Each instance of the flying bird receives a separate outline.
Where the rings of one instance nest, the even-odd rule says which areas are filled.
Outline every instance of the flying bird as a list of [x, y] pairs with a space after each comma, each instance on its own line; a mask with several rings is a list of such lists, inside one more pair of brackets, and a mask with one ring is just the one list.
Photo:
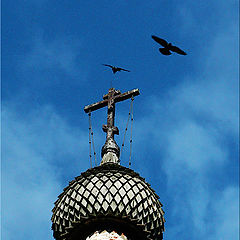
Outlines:
[[113, 72], [113, 74], [114, 74], [119, 71], [125, 71], [129, 72], [131, 71], [122, 68], [113, 66], [108, 64], [101, 64], [103, 65], [111, 68]]
[[167, 41], [156, 36], [152, 35], [153, 40], [154, 40], [158, 43], [164, 47], [165, 48], [159, 48], [159, 51], [164, 55], [170, 55], [173, 54], [169, 51], [175, 52], [182, 55], [186, 55], [188, 54], [184, 52], [184, 51], [177, 47], [172, 45], [172, 44], [167, 42]]

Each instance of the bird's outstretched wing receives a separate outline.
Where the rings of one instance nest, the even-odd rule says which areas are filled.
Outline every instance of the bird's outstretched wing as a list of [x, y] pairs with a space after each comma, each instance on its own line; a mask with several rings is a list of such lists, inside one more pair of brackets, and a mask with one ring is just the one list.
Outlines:
[[154, 40], [158, 43], [162, 45], [163, 47], [167, 47], [168, 46], [168, 42], [163, 39], [160, 38], [156, 36], [152, 35], [153, 40]]
[[170, 50], [179, 54], [183, 55], [187, 55], [188, 54], [179, 48], [175, 46], [171, 46]]
[[130, 72], [129, 70], [121, 68], [119, 68], [120, 70]]
[[159, 51], [164, 55], [171, 55], [172, 54], [168, 49], [164, 48], [159, 48]]
[[113, 66], [108, 64], [101, 64], [108, 67], [113, 68]]

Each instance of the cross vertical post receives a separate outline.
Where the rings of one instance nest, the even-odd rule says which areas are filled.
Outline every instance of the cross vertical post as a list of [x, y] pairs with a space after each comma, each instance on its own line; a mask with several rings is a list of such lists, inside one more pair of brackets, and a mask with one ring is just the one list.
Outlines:
[[84, 107], [84, 111], [87, 113], [91, 112], [106, 106], [108, 107], [107, 112], [107, 124], [102, 127], [103, 131], [106, 132], [106, 141], [103, 147], [102, 148], [101, 154], [102, 158], [101, 164], [107, 163], [110, 162], [119, 164], [120, 151], [119, 147], [114, 139], [114, 135], [119, 134], [119, 130], [115, 125], [114, 127], [115, 113], [115, 103], [131, 98], [140, 94], [138, 89], [135, 89], [131, 91], [126, 92], [122, 94], [119, 90], [115, 90], [114, 88], [110, 88], [107, 95], [102, 96], [104, 100]]

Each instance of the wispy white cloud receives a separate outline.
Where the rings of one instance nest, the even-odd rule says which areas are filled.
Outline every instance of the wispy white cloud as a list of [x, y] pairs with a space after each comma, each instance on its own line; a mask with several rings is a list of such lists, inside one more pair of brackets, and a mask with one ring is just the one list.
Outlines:
[[[232, 13], [226, 5], [230, 5], [231, 9], [238, 2], [234, 0], [229, 2], [223, 1], [214, 4], [219, 5], [219, 9], [211, 9], [207, 7], [211, 14], [215, 10], [224, 14], [222, 19], [219, 14], [213, 14], [214, 20], [207, 18], [201, 13], [196, 18], [194, 10], [200, 10], [195, 6], [184, 5], [179, 12], [182, 28], [177, 29], [187, 41], [186, 32], [195, 36], [201, 36], [201, 39], [194, 38], [194, 47], [199, 49], [199, 59], [194, 59], [198, 64], [198, 73], [193, 76], [186, 73], [182, 83], [175, 87], [171, 87], [165, 99], [153, 95], [146, 104], [146, 108], [151, 107], [148, 115], [143, 116], [144, 110], [141, 111], [141, 118], [134, 122], [134, 165], [143, 171], [147, 180], [158, 170], [165, 174], [167, 185], [166, 193], [171, 207], [170, 212], [166, 211], [166, 231], [164, 239], [183, 239], [187, 235], [196, 240], [204, 238], [211, 239], [237, 239], [239, 227], [238, 209], [238, 194], [237, 183], [231, 184], [226, 181], [227, 176], [216, 176], [218, 171], [224, 172], [230, 161], [235, 163], [238, 159], [229, 159], [232, 150], [228, 140], [237, 145], [239, 128], [238, 124], [239, 108], [238, 77], [239, 71], [238, 64], [239, 54], [238, 35], [236, 21], [229, 20]], [[42, 107], [25, 114], [18, 113], [16, 105], [20, 103], [14, 103], [14, 108], [8, 104], [3, 104], [3, 160], [2, 164], [3, 176], [3, 238], [7, 240], [18, 238], [23, 239], [30, 239], [34, 236], [40, 239], [51, 239], [50, 220], [51, 215], [50, 211], [57, 196], [67, 184], [65, 179], [70, 180], [84, 169], [90, 167], [87, 161], [88, 151], [86, 132], [82, 132], [73, 128], [50, 107]], [[84, 80], [86, 73], [78, 62], [79, 51], [81, 43], [66, 37], [53, 40], [45, 39], [43, 34], [37, 34], [29, 45], [30, 47], [19, 63], [22, 73], [37, 73], [34, 77], [34, 85], [43, 74], [52, 75], [59, 73], [73, 78], [77, 76]], [[118, 116], [118, 120], [124, 130], [126, 117]], [[218, 181], [222, 183], [220, 189], [213, 188], [210, 183]], [[44, 84], [55, 84], [54, 76], [49, 82], [45, 80]], [[96, 130], [97, 143], [99, 143], [98, 135], [102, 135], [101, 130]], [[161, 196], [161, 189], [155, 188], [156, 192]], [[168, 203], [163, 202], [165, 211]], [[204, 25], [197, 25], [204, 20]], [[211, 26], [209, 20], [215, 24]], [[194, 5], [198, 3], [190, 1]], [[150, 168], [155, 165], [155, 169]], [[207, 35], [203, 34], [208, 31]]]
[[217, 226], [214, 230], [213, 236], [208, 238], [211, 240], [214, 239], [239, 239], [239, 188], [230, 187], [226, 189], [222, 192], [223, 193], [218, 194], [214, 200], [214, 212], [213, 214], [215, 215], [213, 224]]
[[223, 162], [226, 158], [226, 154], [218, 145], [217, 139], [208, 131], [201, 126], [193, 122], [188, 122], [186, 121], [181, 128], [177, 129], [173, 133], [171, 130], [169, 131], [168, 146], [166, 146], [171, 163], [176, 166], [178, 162], [182, 165], [182, 169], [186, 168], [192, 171], [196, 172], [205, 170], [204, 168]]
[[210, 183], [216, 181], [226, 182], [225, 176], [214, 178], [219, 170], [223, 171], [231, 162], [239, 159], [229, 159], [230, 154], [233, 150], [227, 143], [230, 138], [233, 145], [238, 145], [239, 127], [239, 106], [238, 59], [237, 30], [235, 25], [212, 37], [212, 41], [209, 45], [208, 53], [199, 67], [201, 71], [194, 79], [188, 75], [181, 84], [169, 90], [164, 100], [154, 96], [146, 103], [147, 107], [152, 106], [148, 116], [142, 116], [141, 120], [136, 122], [135, 127], [136, 133], [135, 142], [139, 151], [143, 151], [143, 143], [150, 142], [149, 152], [161, 154], [162, 158], [158, 165], [165, 172], [167, 179], [168, 196], [173, 207], [167, 218], [174, 222], [166, 223], [165, 239], [179, 238], [184, 239], [188, 230], [190, 236], [196, 239], [208, 238], [215, 239], [225, 238], [230, 239], [237, 239], [239, 230], [238, 205], [239, 200], [237, 182], [233, 185], [223, 184], [221, 190], [212, 188]]
[[2, 163], [2, 203], [3, 211], [2, 234], [3, 238], [7, 240], [18, 238], [32, 239], [33, 235], [37, 239], [50, 239], [52, 234], [50, 229], [51, 225], [50, 219], [51, 215], [51, 209], [55, 200], [61, 192], [66, 183], [62, 184], [62, 177], [70, 181], [84, 169], [88, 168], [88, 161], [80, 158], [80, 153], [87, 157], [87, 141], [84, 134], [79, 130], [74, 129], [68, 125], [66, 121], [57, 115], [52, 107], [47, 106], [36, 109], [24, 115], [8, 104], [3, 103], [2, 122], [3, 126]]
[[[47, 39], [42, 32], [34, 35], [34, 36], [29, 43], [30, 49], [19, 62], [19, 68], [26, 72], [44, 73], [48, 72], [49, 73], [54, 70], [57, 74], [59, 72], [66, 75], [66, 77], [77, 78], [82, 80], [80, 82], [85, 81], [87, 72], [86, 69], [86, 64], [84, 67], [84, 61], [80, 58], [82, 49], [81, 41], [77, 40], [72, 37], [63, 36], [52, 39]], [[52, 81], [55, 79], [53, 77]], [[51, 84], [51, 82], [48, 83]]]

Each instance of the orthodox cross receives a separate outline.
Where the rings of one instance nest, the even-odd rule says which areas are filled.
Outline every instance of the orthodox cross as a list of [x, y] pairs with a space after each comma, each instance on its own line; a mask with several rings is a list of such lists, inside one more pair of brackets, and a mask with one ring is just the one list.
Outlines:
[[119, 134], [119, 130], [115, 125], [114, 127], [115, 113], [115, 103], [120, 102], [133, 97], [139, 95], [140, 93], [138, 89], [133, 89], [133, 90], [122, 93], [118, 90], [113, 89], [115, 88], [110, 88], [107, 94], [103, 96], [103, 101], [98, 102], [84, 107], [84, 111], [87, 113], [91, 113], [93, 111], [97, 110], [106, 106], [108, 107], [107, 114], [107, 124], [102, 127], [103, 131], [106, 132], [106, 141], [103, 147], [102, 148], [101, 157], [102, 155], [102, 160], [101, 164], [103, 164], [107, 162], [110, 162], [119, 163], [119, 159], [120, 151], [119, 147], [116, 143], [114, 139], [114, 135]]

